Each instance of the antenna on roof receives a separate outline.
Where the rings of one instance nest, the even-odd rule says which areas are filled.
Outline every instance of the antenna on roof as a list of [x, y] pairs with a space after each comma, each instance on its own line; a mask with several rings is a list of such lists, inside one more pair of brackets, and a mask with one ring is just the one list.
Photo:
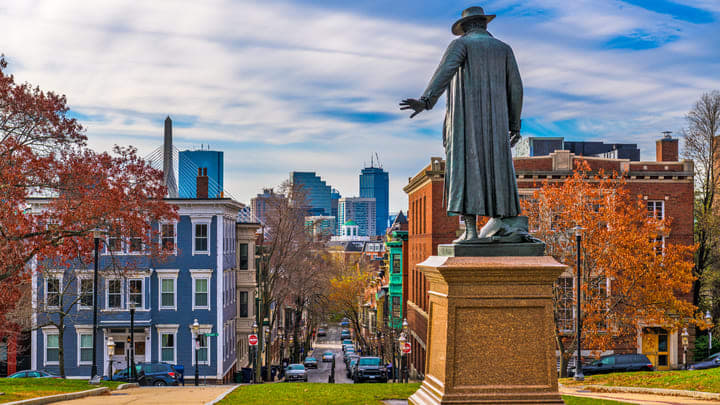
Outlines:
[[380, 160], [379, 156], [377, 152], [375, 152], [376, 162], [377, 160], [378, 166], [378, 167], [382, 169], [383, 167], [380, 161]]
[[663, 131], [662, 133], [664, 134], [664, 138], [666, 139], [670, 139], [672, 138], [671, 133], [672, 135], [672, 131]]

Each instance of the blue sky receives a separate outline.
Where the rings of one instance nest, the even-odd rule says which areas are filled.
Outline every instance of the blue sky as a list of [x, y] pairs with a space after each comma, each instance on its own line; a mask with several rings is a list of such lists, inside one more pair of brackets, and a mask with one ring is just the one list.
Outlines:
[[435, 1], [403, 0], [310, 1], [158, 0], [150, 2], [104, 1], [0, 0], [0, 26], [5, 26], [0, 46], [17, 78], [67, 95], [69, 106], [86, 128], [91, 147], [108, 151], [114, 144], [135, 145], [143, 156], [152, 152], [162, 142], [162, 124], [166, 114], [174, 118], [176, 147], [187, 150], [205, 145], [225, 151], [225, 188], [240, 201], [247, 202], [264, 187], [279, 185], [292, 170], [315, 170], [345, 196], [358, 195], [357, 175], [375, 151], [391, 178], [391, 211], [406, 209], [407, 201], [401, 187], [434, 156], [442, 156], [441, 132], [445, 102], [411, 120], [396, 108], [399, 99], [420, 96], [448, 43], [453, 39], [449, 28], [466, 6], [479, 5], [497, 16], [488, 30], [514, 48], [524, 83], [523, 136], [563, 136], [567, 139], [638, 143], [644, 160], [654, 160], [654, 141], [667, 129], [678, 135], [685, 124], [683, 117], [703, 92], [720, 88], [720, 53], [716, 44], [720, 33], [720, 0], [543, 0]]

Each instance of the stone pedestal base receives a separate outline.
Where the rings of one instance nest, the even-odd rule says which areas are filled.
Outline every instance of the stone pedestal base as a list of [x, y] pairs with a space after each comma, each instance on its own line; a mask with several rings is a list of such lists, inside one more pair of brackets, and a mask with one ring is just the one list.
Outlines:
[[466, 257], [452, 257], [432, 256], [419, 265], [429, 283], [429, 317], [425, 379], [420, 389], [408, 399], [411, 404], [564, 404], [557, 389], [557, 371], [555, 351], [552, 294], [553, 283], [566, 267], [548, 256]]

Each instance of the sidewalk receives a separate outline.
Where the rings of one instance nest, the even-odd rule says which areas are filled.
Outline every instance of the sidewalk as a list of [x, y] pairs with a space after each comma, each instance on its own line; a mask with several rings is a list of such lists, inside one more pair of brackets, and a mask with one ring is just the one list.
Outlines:
[[138, 405], [149, 404], [198, 405], [205, 404], [212, 401], [220, 395], [227, 391], [232, 386], [226, 385], [196, 386], [175, 387], [142, 387], [119, 391], [114, 391], [109, 395], [90, 397], [69, 401], [58, 402], [57, 404], [70, 405], [114, 405], [129, 404]]
[[571, 387], [561, 386], [559, 390], [562, 395], [570, 395], [580, 397], [594, 398], [619, 401], [638, 404], [659, 405], [685, 405], [694, 404], [699, 405], [720, 404], [720, 401], [716, 401], [702, 400], [684, 397], [676, 396], [641, 394], [613, 392], [593, 392], [579, 388]]

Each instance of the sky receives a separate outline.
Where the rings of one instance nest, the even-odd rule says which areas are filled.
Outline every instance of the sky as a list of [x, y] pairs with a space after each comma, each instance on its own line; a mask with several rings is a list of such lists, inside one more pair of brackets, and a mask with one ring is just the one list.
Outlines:
[[642, 160], [655, 160], [655, 142], [665, 130], [680, 136], [687, 112], [704, 92], [720, 88], [720, 23], [720, 0], [491, 0], [480, 2], [453, 0], [422, 1], [418, 0], [309, 0], [305, 1], [175, 0], [132, 1], [124, 0], [0, 0], [0, 48], [17, 80], [65, 95], [72, 114], [84, 125], [91, 148], [109, 151], [113, 145], [134, 145], [144, 157], [162, 144], [163, 121], [168, 114], [174, 121], [174, 145], [181, 150], [207, 148], [225, 151], [225, 190], [245, 204], [265, 187], [279, 186], [294, 171], [315, 171], [344, 196], [358, 196], [358, 174], [376, 152], [390, 176], [390, 211], [407, 210], [407, 197], [401, 188], [435, 156], [444, 156], [441, 133], [445, 106], [443, 101], [411, 120], [396, 104], [403, 98], [420, 96], [453, 36], [449, 30], [464, 8], [478, 5], [497, 17], [487, 30], [513, 48], [525, 87], [522, 136], [562, 136], [566, 139], [639, 144]]

